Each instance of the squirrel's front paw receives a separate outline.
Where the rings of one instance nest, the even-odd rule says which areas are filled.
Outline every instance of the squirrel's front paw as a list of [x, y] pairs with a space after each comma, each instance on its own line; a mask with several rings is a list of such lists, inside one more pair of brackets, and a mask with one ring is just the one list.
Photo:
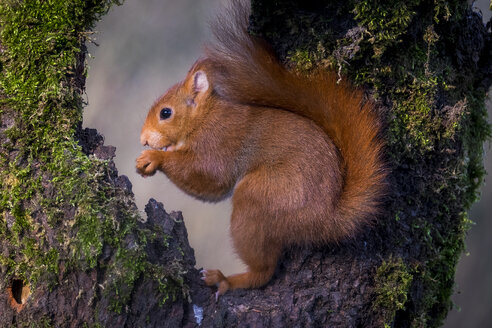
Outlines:
[[154, 175], [156, 171], [159, 166], [161, 159], [161, 157], [158, 150], [144, 150], [141, 154], [136, 161], [136, 168], [137, 172], [143, 176], [150, 176]]
[[214, 286], [215, 284], [218, 288], [218, 289], [215, 295], [216, 296], [216, 300], [217, 302], [219, 296], [224, 294], [230, 287], [226, 277], [224, 276], [220, 270], [201, 270], [200, 272], [202, 276], [201, 278], [205, 283], [205, 284], [209, 286]]

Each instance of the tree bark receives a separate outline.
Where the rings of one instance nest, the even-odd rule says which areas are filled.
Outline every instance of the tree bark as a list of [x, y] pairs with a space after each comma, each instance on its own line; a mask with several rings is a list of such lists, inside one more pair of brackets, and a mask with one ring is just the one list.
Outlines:
[[49, 5], [44, 2], [0, 2], [0, 116], [1, 190], [0, 213], [0, 326], [119, 327], [439, 327], [450, 308], [456, 262], [461, 254], [468, 222], [466, 211], [477, 198], [477, 189], [483, 180], [482, 143], [491, 135], [484, 106], [485, 93], [492, 83], [492, 36], [465, 1], [298, 1], [292, 0], [252, 1], [251, 31], [265, 38], [290, 67], [307, 71], [318, 65], [341, 72], [339, 77], [349, 79], [377, 102], [385, 126], [386, 160], [390, 172], [384, 210], [375, 224], [353, 239], [322, 248], [287, 249], [271, 282], [261, 289], [231, 291], [216, 301], [213, 289], [203, 286], [180, 212], [167, 213], [161, 204], [151, 199], [145, 209], [147, 217], [144, 221], [135, 207], [129, 179], [118, 175], [112, 160], [115, 149], [105, 145], [95, 130], [81, 128], [82, 95], [85, 81], [85, 37], [97, 18], [115, 1], [71, 0]]

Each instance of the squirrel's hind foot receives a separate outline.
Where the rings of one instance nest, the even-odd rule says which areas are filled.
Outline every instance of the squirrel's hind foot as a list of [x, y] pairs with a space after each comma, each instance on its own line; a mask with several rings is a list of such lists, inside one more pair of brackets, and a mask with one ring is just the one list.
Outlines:
[[227, 279], [220, 270], [205, 270], [205, 269], [200, 271], [201, 276], [202, 275], [201, 279], [204, 281], [207, 286], [217, 286], [218, 289], [215, 296], [216, 296], [216, 300], [217, 302], [219, 296], [222, 295], [228, 291], [230, 287], [230, 285]]

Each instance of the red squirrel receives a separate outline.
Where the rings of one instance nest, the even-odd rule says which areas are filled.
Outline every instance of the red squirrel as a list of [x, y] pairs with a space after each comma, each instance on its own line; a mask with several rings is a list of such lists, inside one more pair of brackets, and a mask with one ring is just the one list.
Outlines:
[[214, 30], [217, 41], [206, 48], [205, 56], [194, 64], [183, 81], [173, 86], [153, 104], [141, 131], [140, 142], [153, 149], [143, 150], [137, 160], [136, 169], [143, 176], [151, 176], [158, 170], [162, 171], [183, 191], [201, 200], [215, 202], [231, 197], [233, 205], [230, 230], [235, 251], [247, 266], [247, 272], [225, 277], [219, 270], [202, 270], [203, 279], [208, 286], [218, 285], [217, 297], [230, 289], [243, 288], [256, 288], [264, 285], [271, 279], [283, 249], [290, 245], [316, 245], [337, 242], [353, 235], [376, 216], [384, 188], [385, 170], [381, 155], [383, 143], [379, 136], [381, 120], [375, 112], [373, 103], [364, 100], [363, 93], [344, 80], [337, 84], [337, 74], [319, 69], [308, 74], [285, 68], [265, 42], [247, 32], [248, 14], [244, 7], [239, 6], [216, 24]]

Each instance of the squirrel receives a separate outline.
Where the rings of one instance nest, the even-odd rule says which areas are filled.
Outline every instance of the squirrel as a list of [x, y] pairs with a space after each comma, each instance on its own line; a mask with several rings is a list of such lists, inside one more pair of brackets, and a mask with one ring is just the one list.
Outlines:
[[236, 253], [247, 266], [247, 271], [225, 277], [220, 270], [201, 270], [202, 278], [208, 286], [218, 286], [217, 298], [228, 290], [240, 288], [259, 288], [270, 281], [283, 250], [290, 245], [320, 245], [337, 242], [353, 236], [377, 216], [384, 191], [386, 172], [382, 157], [383, 142], [380, 137], [381, 119], [375, 111], [373, 102], [365, 100], [363, 92], [346, 81], [338, 81], [336, 72], [319, 69], [310, 73], [300, 73], [283, 65], [264, 40], [249, 34], [247, 30], [249, 14], [245, 6], [238, 5], [217, 21], [213, 28], [217, 41], [206, 47], [204, 56], [193, 65], [183, 81], [170, 88], [151, 107], [142, 129], [140, 143], [151, 148], [143, 151], [136, 161], [137, 172], [144, 176], [152, 176], [158, 169], [183, 191], [203, 201], [216, 202], [232, 196], [233, 211], [231, 217], [230, 232]]

